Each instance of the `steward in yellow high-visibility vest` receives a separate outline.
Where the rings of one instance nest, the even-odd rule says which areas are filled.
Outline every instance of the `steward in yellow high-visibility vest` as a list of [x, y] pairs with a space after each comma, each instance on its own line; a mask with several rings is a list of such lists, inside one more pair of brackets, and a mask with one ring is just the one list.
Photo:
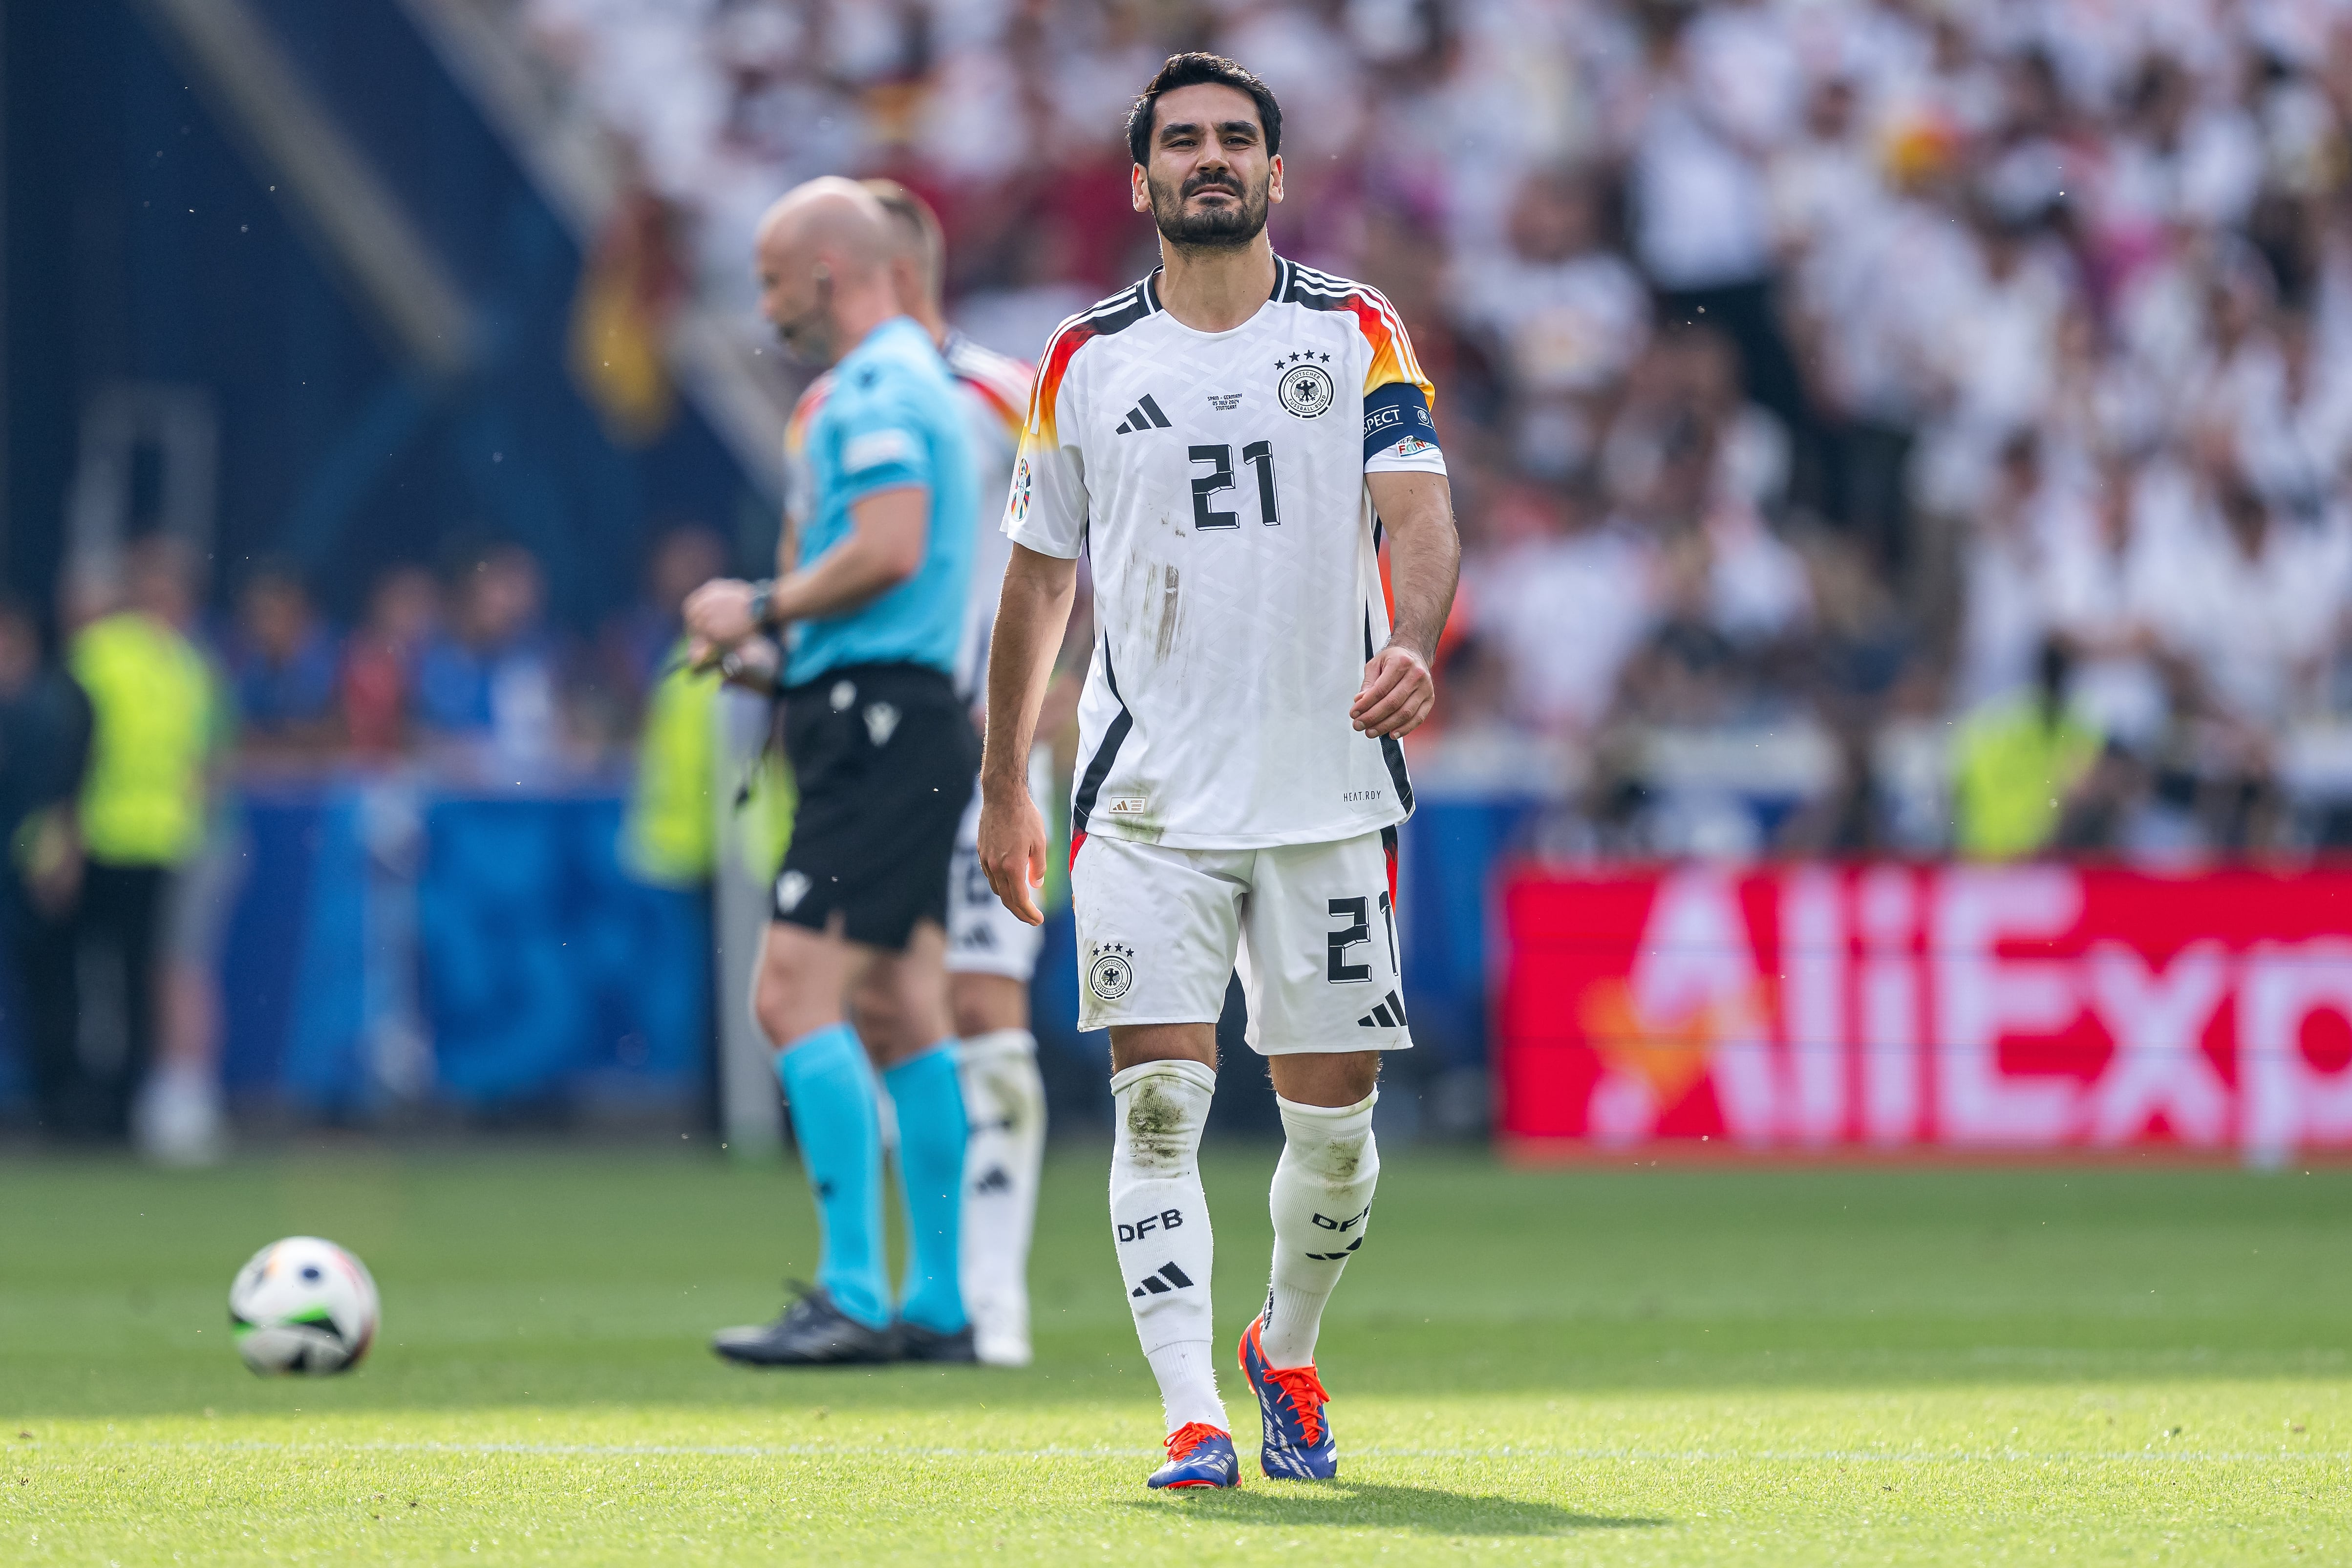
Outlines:
[[639, 740], [635, 780], [623, 833], [623, 864], [634, 878], [660, 887], [686, 888], [709, 880], [714, 868], [717, 822], [713, 796], [716, 787], [715, 702], [721, 682], [716, 671], [692, 671], [676, 656], [650, 692]]
[[204, 655], [182, 630], [194, 611], [195, 559], [180, 541], [157, 536], [132, 547], [127, 577], [128, 607], [93, 620], [70, 639], [65, 663], [90, 705], [89, 755], [77, 806], [83, 871], [74, 924], [77, 1005], [84, 1036], [111, 1019], [121, 1033], [119, 1047], [85, 1054], [110, 1066], [91, 1071], [88, 1130], [118, 1135], [129, 1129], [131, 1103], [158, 1053], [164, 927], [179, 868], [202, 848], [209, 821], [215, 764], [225, 753], [231, 725], [219, 682]]
[[172, 626], [142, 611], [123, 611], [94, 622], [72, 639], [68, 668], [89, 698], [93, 717], [90, 755], [79, 807], [83, 847], [92, 862], [126, 867], [176, 867], [200, 845], [205, 826], [211, 763], [223, 721], [214, 674], [200, 652]]
[[2070, 665], [2063, 649], [2053, 644], [2042, 655], [2036, 687], [2011, 701], [1975, 715], [1963, 724], [1956, 745], [1955, 847], [1965, 858], [1995, 860], [2025, 858], [2047, 848], [2059, 828], [2066, 799], [2098, 761], [2103, 737], [2067, 710], [2064, 694]]
[[[635, 781], [623, 834], [623, 865], [638, 879], [659, 886], [685, 888], [709, 880], [716, 868], [719, 807], [719, 792], [737, 790], [738, 781], [719, 778], [716, 703], [723, 681], [716, 669], [697, 672], [688, 668], [683, 638], [649, 697], [639, 742]], [[737, 827], [745, 871], [762, 887], [773, 880], [789, 837], [794, 799], [790, 772], [772, 750], [759, 759], [740, 808]]]

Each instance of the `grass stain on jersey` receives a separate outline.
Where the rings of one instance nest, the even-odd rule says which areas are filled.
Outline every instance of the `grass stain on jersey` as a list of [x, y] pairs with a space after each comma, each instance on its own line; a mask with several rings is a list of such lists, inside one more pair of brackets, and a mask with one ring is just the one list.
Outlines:
[[1178, 568], [1172, 563], [1162, 567], [1163, 585], [1160, 617], [1155, 649], [1155, 662], [1165, 662], [1172, 652], [1181, 616], [1181, 575]]

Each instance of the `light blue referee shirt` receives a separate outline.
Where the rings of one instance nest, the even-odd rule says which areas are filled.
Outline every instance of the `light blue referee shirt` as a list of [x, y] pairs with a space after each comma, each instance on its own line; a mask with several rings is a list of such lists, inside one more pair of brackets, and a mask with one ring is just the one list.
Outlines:
[[839, 616], [804, 621], [793, 626], [785, 684], [803, 685], [839, 667], [878, 663], [913, 663], [953, 678], [964, 624], [974, 540], [977, 495], [962, 404], [950, 374], [921, 325], [901, 315], [874, 330], [833, 368], [831, 391], [809, 419], [804, 454], [812, 484], [811, 510], [801, 548], [801, 563], [810, 565], [853, 533], [852, 507], [867, 497], [898, 488], [919, 487], [929, 491], [928, 543], [922, 564], [913, 576], [866, 605]]

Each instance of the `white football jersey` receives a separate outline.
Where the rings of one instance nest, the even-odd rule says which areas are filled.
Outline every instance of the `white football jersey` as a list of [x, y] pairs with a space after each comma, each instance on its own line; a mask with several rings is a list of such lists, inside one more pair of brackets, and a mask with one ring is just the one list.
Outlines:
[[1356, 732], [1349, 717], [1367, 661], [1390, 634], [1367, 472], [1444, 471], [1426, 382], [1398, 316], [1375, 289], [1277, 259], [1273, 295], [1244, 325], [1216, 334], [1189, 329], [1160, 306], [1154, 275], [1061, 326], [1041, 362], [1003, 524], [1013, 543], [1056, 557], [1091, 556], [1098, 634], [1080, 710], [1079, 764], [1072, 804], [1073, 829], [1189, 849], [1245, 848], [1343, 840], [1402, 821], [1412, 800], [1401, 745]]
[[[973, 695], [984, 691], [986, 655], [1011, 545], [999, 529], [984, 525], [997, 499], [1007, 494], [1034, 374], [1026, 363], [986, 348], [951, 331], [941, 353], [963, 399], [966, 425], [977, 473], [974, 491], [982, 508], [974, 517], [975, 544], [965, 630], [956, 674], [958, 689]], [[784, 444], [786, 525], [797, 533], [814, 512], [810, 471], [804, 450], [806, 426], [831, 392], [835, 376], [827, 370], [803, 391], [788, 421]]]
[[1011, 549], [1000, 528], [987, 525], [1000, 499], [1008, 493], [1034, 375], [1028, 364], [980, 345], [960, 332], [950, 331], [942, 353], [964, 399], [978, 480], [976, 494], [982, 498], [972, 563], [964, 651], [959, 664], [958, 689], [978, 696], [985, 692], [987, 653]]

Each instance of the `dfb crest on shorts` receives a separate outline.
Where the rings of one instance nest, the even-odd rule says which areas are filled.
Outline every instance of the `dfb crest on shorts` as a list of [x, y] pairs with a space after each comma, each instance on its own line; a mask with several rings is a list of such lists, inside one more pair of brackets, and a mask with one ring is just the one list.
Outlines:
[[1107, 1002], [1115, 1002], [1127, 994], [1133, 982], [1132, 958], [1134, 950], [1122, 942], [1097, 943], [1095, 957], [1087, 972], [1087, 985], [1098, 998]]
[[1331, 408], [1337, 392], [1330, 374], [1314, 362], [1312, 355], [1295, 355], [1283, 365], [1277, 389], [1278, 401], [1286, 411], [1298, 417], [1311, 419], [1320, 416]]

